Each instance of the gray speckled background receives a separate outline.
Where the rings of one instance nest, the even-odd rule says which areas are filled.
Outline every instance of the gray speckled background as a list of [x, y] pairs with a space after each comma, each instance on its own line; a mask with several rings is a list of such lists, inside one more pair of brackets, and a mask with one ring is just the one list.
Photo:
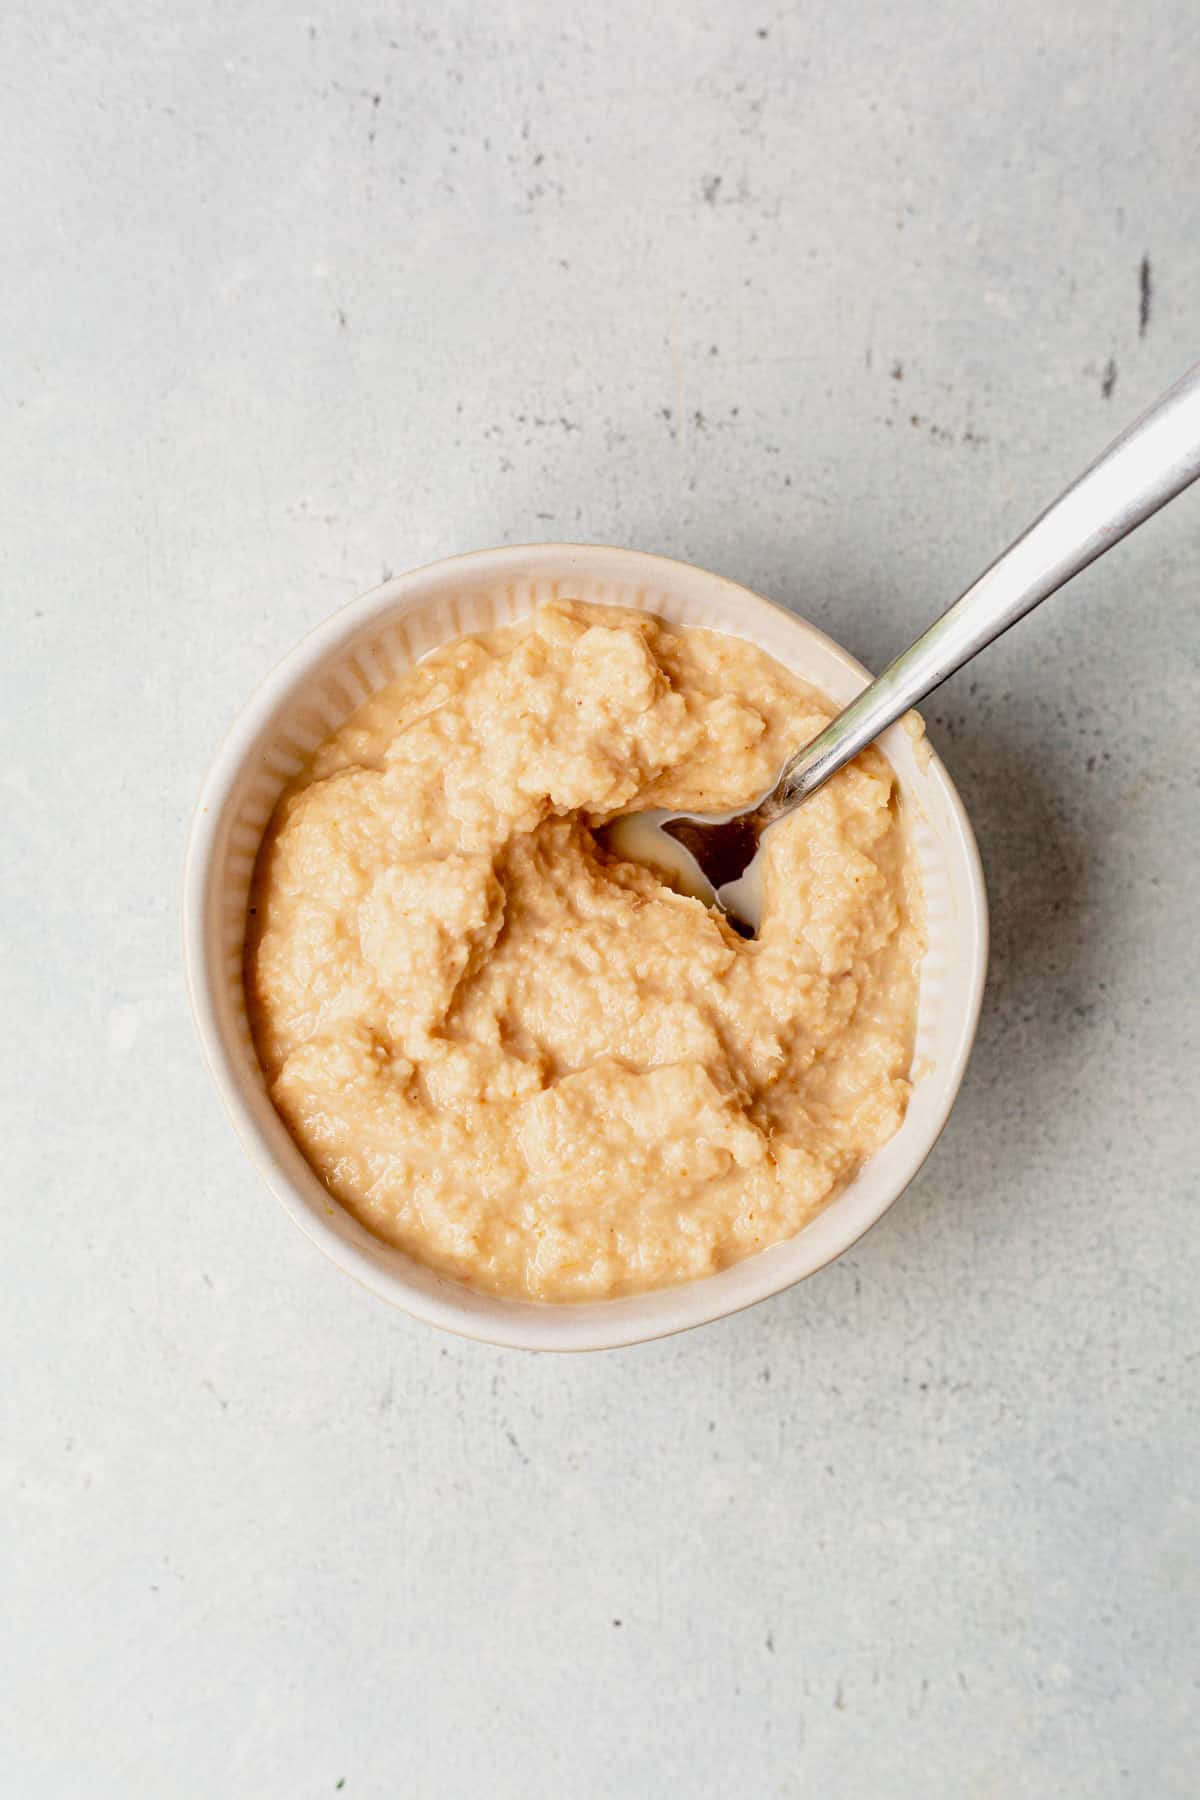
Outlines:
[[656, 548], [727, 572], [803, 611], [876, 665], [940, 608], [1125, 419], [1195, 356], [1200, 264], [1200, 14], [1188, 0], [727, 4], [447, 0], [435, 5], [12, 2], [3, 25], [3, 547], [5, 1524], [0, 1789], [13, 1797], [693, 1797], [1182, 1796], [1196, 1792], [1197, 752], [1200, 493], [1183, 500], [935, 699], [929, 722], [974, 815], [992, 889], [995, 958], [979, 1045], [950, 1131], [911, 1192], [849, 1257], [797, 1290], [726, 1324], [642, 1350], [566, 1362], [492, 1351], [433, 1335], [360, 1293], [304, 1243], [243, 1161], [202, 1068], [182, 994], [175, 900], [187, 819], [205, 765], [246, 692], [310, 624], [388, 571], [489, 542], [584, 537]]

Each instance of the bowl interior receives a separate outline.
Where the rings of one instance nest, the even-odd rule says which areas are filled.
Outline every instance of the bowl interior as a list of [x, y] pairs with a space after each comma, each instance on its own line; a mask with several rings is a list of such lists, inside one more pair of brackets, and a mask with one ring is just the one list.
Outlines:
[[528, 1348], [581, 1349], [632, 1343], [711, 1320], [765, 1297], [821, 1267], [856, 1240], [903, 1190], [937, 1138], [957, 1090], [973, 1038], [986, 963], [986, 915], [982, 879], [970, 826], [942, 764], [899, 725], [879, 740], [898, 777], [924, 882], [928, 944], [921, 971], [912, 1099], [902, 1127], [834, 1201], [796, 1236], [704, 1280], [627, 1299], [577, 1305], [537, 1305], [473, 1293], [377, 1240], [333, 1200], [304, 1159], [270, 1101], [251, 1040], [242, 985], [243, 940], [249, 886], [262, 833], [281, 792], [320, 741], [374, 692], [442, 641], [516, 620], [550, 597], [647, 609], [675, 624], [730, 632], [752, 640], [840, 704], [852, 698], [868, 678], [861, 666], [817, 629], [732, 582], [700, 570], [641, 553], [596, 547], [548, 545], [477, 553], [402, 576], [345, 607], [302, 642], [259, 690], [222, 748], [201, 799], [188, 854], [184, 896], [185, 952], [193, 1007], [212, 1072], [249, 1152], [294, 1218], [335, 1261], [374, 1291], [434, 1324], [489, 1341]]

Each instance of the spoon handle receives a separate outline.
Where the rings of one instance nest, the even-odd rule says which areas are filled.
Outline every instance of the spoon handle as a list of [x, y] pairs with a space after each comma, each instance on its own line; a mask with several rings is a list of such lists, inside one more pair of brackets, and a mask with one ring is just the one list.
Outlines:
[[991, 565], [961, 597], [789, 763], [759, 811], [767, 821], [792, 808], [981, 650], [1200, 476], [1200, 362], [1155, 402]]

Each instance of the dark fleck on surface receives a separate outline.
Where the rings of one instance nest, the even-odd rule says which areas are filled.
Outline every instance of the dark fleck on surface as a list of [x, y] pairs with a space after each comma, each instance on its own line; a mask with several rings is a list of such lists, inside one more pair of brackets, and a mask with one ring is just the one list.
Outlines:
[[1117, 366], [1114, 359], [1110, 358], [1105, 367], [1101, 383], [1101, 391], [1103, 396], [1106, 400], [1111, 397], [1114, 390], [1117, 378]]
[[614, 1628], [620, 1628], [622, 1625], [622, 1620], [616, 1617], [612, 1622]]
[[765, 1646], [768, 1652], [773, 1654], [775, 1649], [774, 1637], [772, 1632], [768, 1630], [765, 1640]]
[[1153, 298], [1153, 287], [1151, 263], [1148, 256], [1143, 256], [1139, 271], [1139, 337], [1145, 337], [1150, 322]]
[[756, 30], [757, 37], [764, 40], [769, 36], [769, 28], [761, 27]]
[[702, 186], [703, 197], [706, 203], [715, 207], [723, 178], [720, 174], [704, 178]]
[[890, 370], [891, 378], [896, 381], [902, 381], [904, 377], [904, 372], [902, 363], [898, 359], [893, 362]]

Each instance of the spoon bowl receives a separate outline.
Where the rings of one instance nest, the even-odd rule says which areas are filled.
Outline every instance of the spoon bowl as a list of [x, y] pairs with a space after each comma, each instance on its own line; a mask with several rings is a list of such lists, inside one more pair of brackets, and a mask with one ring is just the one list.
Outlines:
[[[901, 655], [783, 768], [774, 786], [748, 809], [716, 815], [655, 812], [627, 816], [610, 827], [618, 853], [674, 872], [687, 890], [713, 903], [744, 936], [755, 935], [761, 911], [757, 861], [762, 833], [812, 794], [881, 733], [1038, 604], [1069, 581], [1200, 476], [1200, 367], [1198, 363], [1107, 448], [1062, 495]], [[693, 872], [679, 863], [681, 848]]]

